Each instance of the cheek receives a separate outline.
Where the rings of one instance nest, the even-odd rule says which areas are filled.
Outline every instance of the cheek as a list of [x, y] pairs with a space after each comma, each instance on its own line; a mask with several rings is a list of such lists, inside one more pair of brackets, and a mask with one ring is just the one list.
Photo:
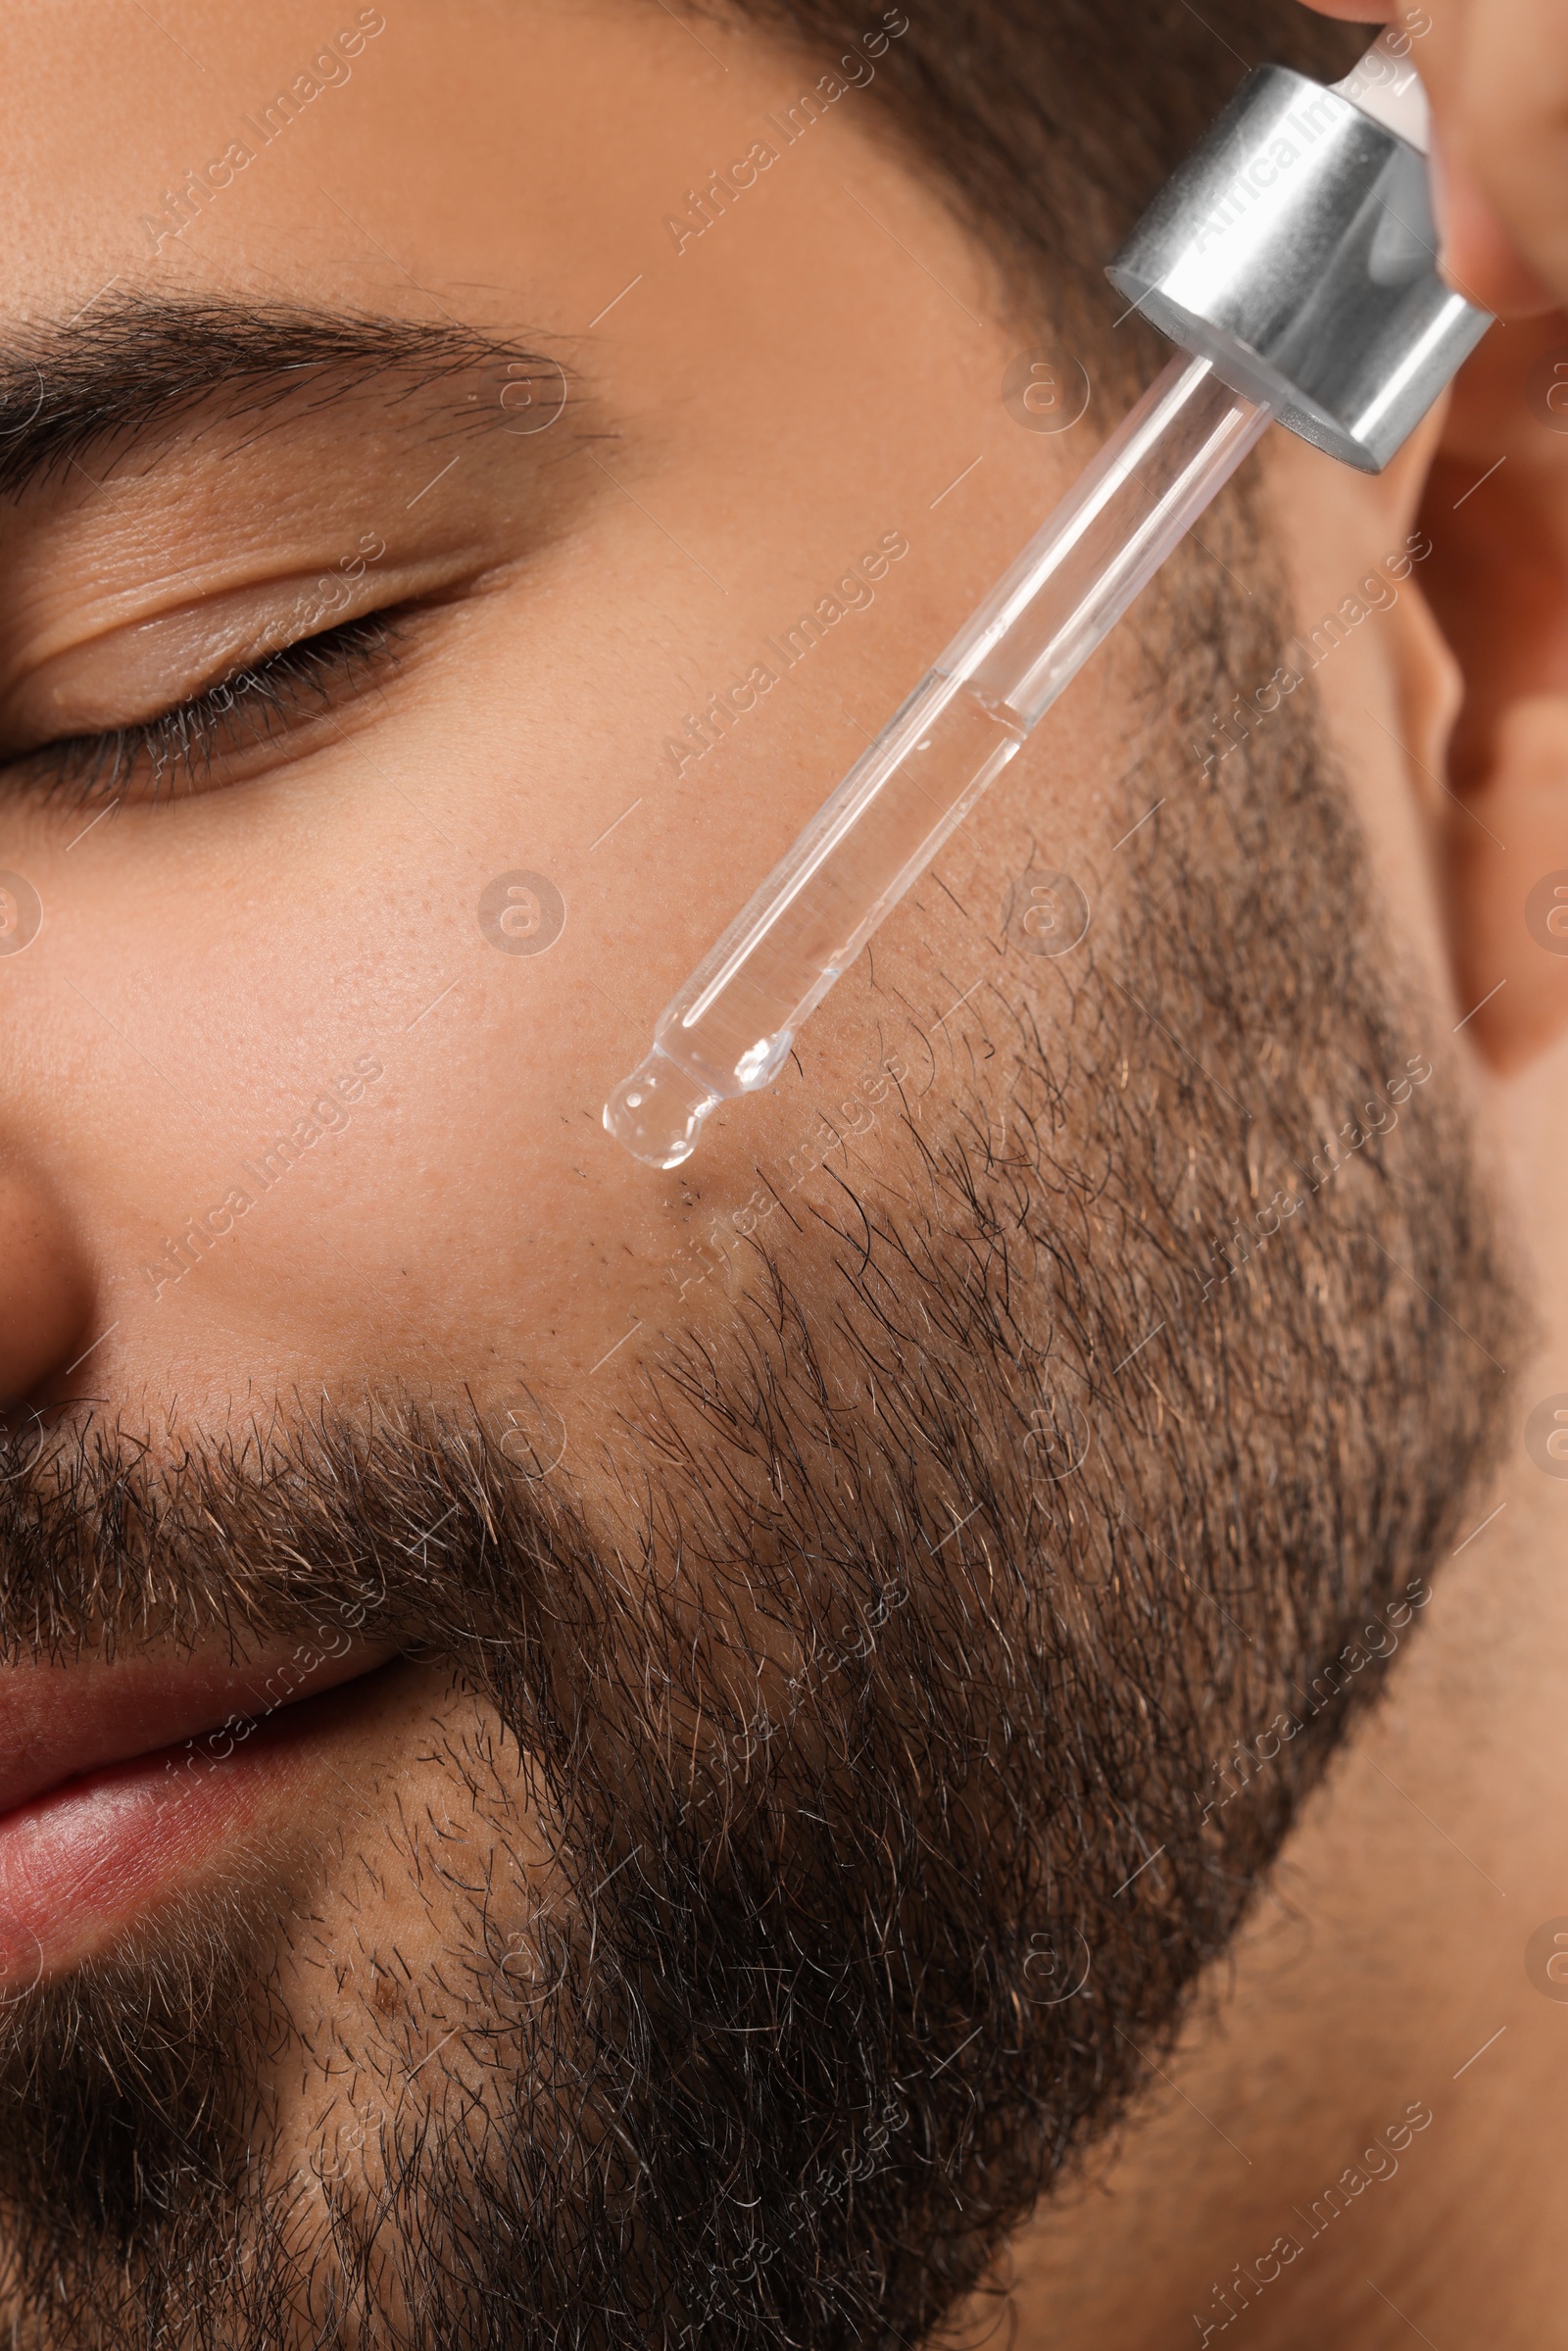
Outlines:
[[[96, 868], [76, 855], [61, 929], [82, 996], [115, 1010], [131, 1052], [80, 1004], [84, 1082], [75, 1140], [116, 1291], [118, 1359], [127, 1388], [221, 1396], [248, 1386], [352, 1385], [369, 1372], [454, 1391], [492, 1377], [502, 1402], [522, 1372], [545, 1392], [577, 1394], [628, 1329], [666, 1310], [670, 1268], [694, 1233], [682, 1177], [642, 1168], [602, 1132], [603, 1100], [647, 1049], [657, 1012], [824, 786], [809, 749], [783, 755], [752, 713], [756, 750], [800, 808], [710, 781], [728, 744], [683, 791], [657, 778], [671, 679], [663, 647], [627, 645], [606, 691], [599, 576], [568, 577], [525, 615], [488, 611], [460, 657], [360, 741], [274, 778], [124, 820]], [[142, 1273], [188, 1217], [203, 1218], [237, 1186], [252, 1199], [229, 1232], [158, 1293]], [[702, 1171], [709, 1196], [741, 1204], [757, 1191], [744, 1104], [731, 1142], [715, 1133]], [[336, 1129], [310, 1108], [368, 1060], [379, 1066]]]

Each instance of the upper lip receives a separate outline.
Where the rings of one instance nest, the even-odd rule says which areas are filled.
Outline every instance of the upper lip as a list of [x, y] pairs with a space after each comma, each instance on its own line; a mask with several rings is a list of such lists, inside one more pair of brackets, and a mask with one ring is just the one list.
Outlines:
[[241, 1663], [218, 1654], [181, 1657], [151, 1652], [110, 1663], [89, 1658], [71, 1665], [26, 1664], [0, 1670], [0, 1814], [8, 1813], [73, 1779], [238, 1722], [256, 1722], [288, 1705], [317, 1696], [386, 1662], [391, 1648], [356, 1641], [333, 1654], [291, 1636]]

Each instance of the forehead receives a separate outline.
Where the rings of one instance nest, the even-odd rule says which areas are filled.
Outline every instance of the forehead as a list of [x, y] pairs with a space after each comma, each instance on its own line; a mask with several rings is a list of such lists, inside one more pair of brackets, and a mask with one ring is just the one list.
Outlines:
[[891, 311], [916, 290], [884, 227], [855, 209], [843, 182], [871, 136], [876, 61], [893, 37], [873, 17], [846, 59], [782, 51], [752, 24], [686, 24], [653, 0], [506, 0], [501, 6], [408, 0], [390, 11], [345, 3], [328, 19], [307, 0], [242, 12], [210, 0], [171, 0], [156, 13], [113, 0], [70, 0], [72, 50], [93, 70], [61, 73], [61, 9], [49, 0], [8, 9], [0, 55], [17, 119], [0, 169], [11, 232], [0, 265], [0, 300], [11, 317], [69, 314], [116, 286], [174, 297], [222, 285], [228, 291], [484, 315], [567, 338], [611, 331], [662, 352], [695, 391], [720, 357], [737, 363], [808, 296], [814, 332], [853, 335], [867, 301]]
[[[674, 161], [690, 115], [702, 105], [694, 64], [675, 55], [679, 29], [656, 30], [657, 9], [550, 6], [527, 0], [501, 8], [418, 4], [392, 12], [345, 4], [333, 19], [288, 0], [247, 13], [193, 0], [173, 0], [157, 15], [105, 0], [73, 0], [74, 37], [96, 71], [63, 80], [56, 70], [60, 13], [46, 4], [8, 10], [3, 53], [9, 81], [25, 94], [26, 134], [8, 149], [7, 177], [24, 233], [15, 281], [55, 289], [71, 265], [122, 264], [134, 253], [188, 269], [197, 243], [182, 231], [181, 256], [163, 252], [163, 228], [180, 220], [179, 196], [195, 196], [212, 231], [236, 227], [222, 217], [238, 209], [290, 231], [323, 257], [340, 249], [331, 214], [333, 170], [358, 178], [373, 158], [388, 196], [407, 195], [422, 216], [428, 250], [481, 249], [497, 224], [489, 200], [510, 188], [528, 217], [509, 222], [523, 254], [528, 230], [557, 243], [576, 220], [584, 234], [651, 192], [662, 158]], [[97, 203], [65, 227], [47, 182], [94, 194]], [[650, 101], [635, 147], [627, 143], [633, 86], [640, 80]], [[571, 188], [556, 182], [557, 167], [572, 158], [592, 170]], [[734, 74], [710, 68], [709, 78], [722, 90]]]
[[[677, 541], [749, 515], [759, 543], [796, 551], [806, 573], [843, 563], [845, 538], [933, 474], [932, 496], [1006, 427], [995, 390], [1016, 340], [985, 317], [979, 251], [930, 185], [894, 154], [875, 85], [908, 22], [898, 10], [874, 11], [842, 55], [781, 47], [749, 21], [684, 20], [656, 0], [404, 0], [395, 9], [288, 0], [243, 12], [220, 0], [171, 0], [151, 11], [117, 0], [72, 0], [73, 47], [94, 70], [63, 75], [54, 0], [25, 0], [6, 13], [0, 58], [17, 123], [0, 165], [11, 232], [0, 255], [0, 337], [25, 320], [59, 320], [109, 295], [305, 303], [424, 319], [457, 318], [546, 351], [572, 371], [606, 430], [672, 479], [678, 511], [661, 518]], [[699, 548], [689, 585], [729, 609], [730, 574]]]

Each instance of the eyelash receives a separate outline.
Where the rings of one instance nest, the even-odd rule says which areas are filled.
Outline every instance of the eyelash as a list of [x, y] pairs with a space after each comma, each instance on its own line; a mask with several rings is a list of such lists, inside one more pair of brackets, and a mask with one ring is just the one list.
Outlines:
[[397, 660], [398, 629], [385, 612], [363, 614], [282, 648], [150, 719], [102, 732], [62, 738], [22, 756], [17, 764], [37, 774], [50, 798], [80, 807], [122, 797], [144, 768], [148, 771], [142, 799], [176, 798], [180, 773], [194, 793], [209, 780], [214, 761], [229, 752], [249, 748], [288, 732], [304, 718], [331, 710], [348, 688], [376, 682]]

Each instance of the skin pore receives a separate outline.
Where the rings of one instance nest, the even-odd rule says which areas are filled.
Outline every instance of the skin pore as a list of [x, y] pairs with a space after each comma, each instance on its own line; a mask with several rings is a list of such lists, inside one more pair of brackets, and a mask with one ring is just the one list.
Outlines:
[[[986, 255], [882, 134], [858, 71], [796, 137], [772, 132], [821, 68], [747, 29], [615, 4], [349, 11], [335, 68], [304, 7], [147, 19], [83, 0], [91, 94], [59, 97], [52, 10], [7, 21], [12, 141], [3, 446], [44, 461], [8, 509], [0, 623], [5, 855], [44, 920], [0, 972], [9, 1013], [1, 1170], [13, 1453], [0, 1515], [7, 1647], [75, 1690], [149, 1652], [297, 1656], [321, 1727], [249, 1789], [249, 1818], [154, 1901], [131, 1883], [60, 1924], [4, 1891], [19, 1991], [0, 2020], [20, 2340], [549, 2340], [873, 2341], [926, 2330], [1048, 2175], [1129, 2098], [1378, 1666], [1311, 1698], [1356, 1623], [1440, 1614], [1410, 1591], [1491, 1507], [1523, 1342], [1487, 1193], [1549, 1163], [1539, 1063], [1499, 1099], [1454, 994], [1442, 750], [1457, 688], [1411, 562], [1439, 420], [1379, 483], [1273, 449], [818, 1015], [777, 1090], [717, 1117], [690, 1169], [655, 1178], [606, 1142], [598, 1104], [645, 1049], [657, 1009], [1113, 420], [1116, 383], [1061, 435], [1021, 431], [1000, 387], [1040, 327], [1006, 307]], [[1334, 1949], [1309, 2010], [1257, 1912], [1229, 2053], [1198, 2055], [1229, 2096], [1263, 2051], [1286, 2082], [1243, 2138], [1247, 2197], [1163, 2107], [1127, 2138], [1124, 2194], [1045, 2213], [1014, 2248], [1023, 2340], [1141, 2341], [1269, 2241], [1284, 2187], [1425, 2093], [1441, 2022]], [[1432, 1886], [1361, 1778], [1338, 1780], [1291, 1851], [1332, 1932], [1375, 1886], [1396, 1937]], [[1206, 778], [1193, 747], [1275, 673], [1286, 641], [1372, 575], [1396, 583]], [[1021, 886], [1065, 872], [1092, 915], [1078, 948], [1041, 956], [1017, 915]], [[1202, 1809], [1215, 1760], [1300, 1717], [1241, 1802]], [[775, 158], [691, 239], [695, 188], [762, 139]], [[240, 140], [256, 151], [185, 219], [164, 194]], [[1556, 2024], [1507, 1951], [1510, 2048]], [[209, 688], [208, 745], [131, 731]], [[1419, 1732], [1464, 1650], [1451, 1633], [1408, 1693]], [[1258, 2342], [1313, 2339], [1285, 2289], [1248, 2320]], [[262, 666], [302, 628], [345, 631], [293, 672]], [[1547, 1867], [1532, 1847], [1504, 1884], [1548, 1917]], [[193, 1815], [229, 1757], [209, 1741], [179, 1784]], [[296, 73], [316, 87], [267, 137], [262, 114]], [[342, 1631], [366, 1687], [326, 1692]], [[773, 681], [691, 725], [761, 662]], [[1383, 2022], [1375, 2066], [1343, 2018]]]

